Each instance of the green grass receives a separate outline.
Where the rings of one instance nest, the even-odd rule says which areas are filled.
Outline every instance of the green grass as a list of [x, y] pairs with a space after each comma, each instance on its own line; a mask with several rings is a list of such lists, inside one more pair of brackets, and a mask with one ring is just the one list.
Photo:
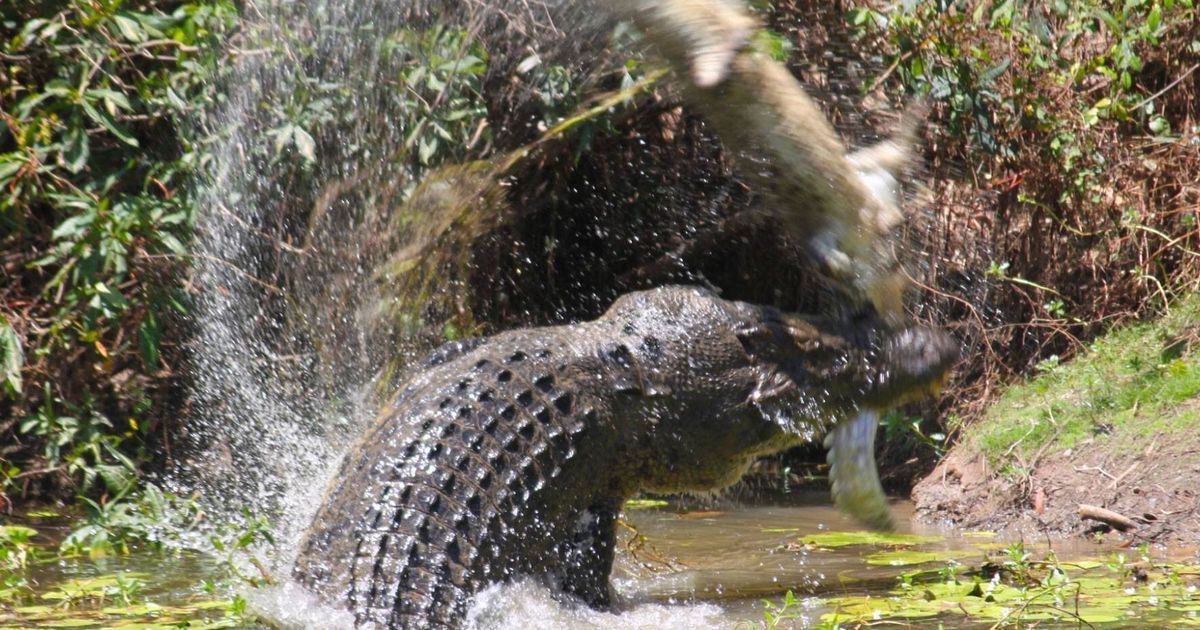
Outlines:
[[1056, 449], [1067, 449], [1089, 438], [1141, 440], [1157, 434], [1189, 429], [1200, 421], [1200, 296], [1193, 296], [1180, 302], [1159, 320], [1118, 329], [1094, 342], [1088, 352], [1063, 365], [1049, 365], [1039, 377], [1009, 388], [978, 424], [968, 429], [967, 441], [1000, 470], [1013, 462], [1028, 462], [1035, 454], [1046, 451], [1051, 440]]

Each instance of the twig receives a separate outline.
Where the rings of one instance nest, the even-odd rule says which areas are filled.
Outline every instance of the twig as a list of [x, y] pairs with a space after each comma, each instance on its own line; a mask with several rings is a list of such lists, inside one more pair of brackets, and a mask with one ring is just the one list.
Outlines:
[[1200, 68], [1200, 64], [1195, 64], [1185, 72], [1163, 88], [1140, 102], [1131, 109], [1135, 111], [1141, 109], [1147, 104], [1173, 88], [1192, 74], [1198, 68]]
[[1135, 461], [1123, 472], [1113, 478], [1109, 485], [1109, 489], [1115, 489], [1120, 481], [1132, 472], [1140, 463]]
[[1073, 466], [1074, 470], [1077, 472], [1098, 472], [1107, 477], [1111, 480], [1116, 479], [1113, 475], [1104, 470], [1102, 467], [1096, 466], [1093, 467], [1089, 466]]

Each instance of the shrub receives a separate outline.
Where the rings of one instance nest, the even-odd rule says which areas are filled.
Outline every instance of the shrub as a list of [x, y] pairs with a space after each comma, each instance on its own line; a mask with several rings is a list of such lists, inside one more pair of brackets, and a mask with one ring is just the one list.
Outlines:
[[170, 2], [27, 2], [6, 9], [3, 25], [3, 73], [0, 84], [0, 263], [4, 278], [0, 288], [0, 492], [27, 491], [31, 483], [52, 477], [63, 491], [124, 492], [136, 470], [133, 454], [158, 430], [181, 346], [173, 330], [173, 316], [188, 309], [179, 278], [194, 213], [187, 178], [205, 164], [205, 146], [187, 134], [186, 120], [214, 93], [210, 79], [223, 39], [233, 28], [236, 12], [232, 1]]

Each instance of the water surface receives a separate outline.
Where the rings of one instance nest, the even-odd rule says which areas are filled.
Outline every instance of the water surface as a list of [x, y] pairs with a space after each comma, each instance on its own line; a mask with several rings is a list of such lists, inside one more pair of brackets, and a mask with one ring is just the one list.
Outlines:
[[[1200, 626], [1199, 566], [1148, 561], [1115, 541], [1002, 541], [991, 534], [917, 524], [889, 539], [854, 533], [859, 528], [830, 505], [824, 493], [797, 493], [760, 503], [674, 502], [626, 510], [613, 582], [618, 596], [614, 611], [600, 612], [561, 600], [534, 580], [490, 588], [481, 595], [471, 611], [472, 627], [492, 629], [611, 628], [751, 628], [772, 627], [856, 627], [867, 621], [912, 627], [1090, 627]], [[34, 561], [24, 570], [0, 571], [0, 628], [51, 627], [240, 627], [344, 627], [350, 621], [288, 586], [253, 588], [230, 574], [230, 564], [218, 553], [134, 551], [125, 556]], [[910, 522], [912, 504], [894, 503], [900, 523]], [[246, 577], [263, 578], [258, 567], [238, 562]], [[788, 591], [795, 601], [781, 610]]]

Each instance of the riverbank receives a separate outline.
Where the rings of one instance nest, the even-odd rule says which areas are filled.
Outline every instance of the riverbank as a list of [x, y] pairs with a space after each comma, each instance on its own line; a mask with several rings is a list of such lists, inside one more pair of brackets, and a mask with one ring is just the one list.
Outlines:
[[[1156, 321], [1130, 326], [1101, 337], [1075, 358], [1061, 365], [1054, 359], [1043, 362], [1036, 377], [1008, 389], [979, 420], [964, 429], [960, 439], [932, 473], [913, 489], [919, 518], [1031, 537], [1064, 536], [1116, 537], [1135, 543], [1148, 542], [1193, 552], [1200, 549], [1200, 389], [1200, 299], [1194, 296], [1177, 304]], [[1132, 521], [1124, 524], [1110, 515], [1106, 521], [1080, 517], [1080, 505], [1104, 508]]]

